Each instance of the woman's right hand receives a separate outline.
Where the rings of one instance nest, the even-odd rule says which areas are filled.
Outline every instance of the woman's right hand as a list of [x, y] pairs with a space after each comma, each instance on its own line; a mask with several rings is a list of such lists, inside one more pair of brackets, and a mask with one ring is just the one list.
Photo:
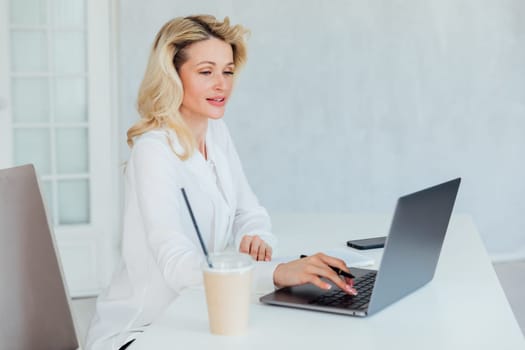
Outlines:
[[357, 291], [353, 286], [353, 279], [346, 278], [342, 278], [330, 267], [334, 267], [349, 272], [348, 268], [343, 260], [320, 253], [286, 263], [279, 264], [274, 271], [274, 284], [278, 287], [294, 286], [308, 283], [312, 283], [322, 289], [329, 290], [332, 286], [320, 278], [322, 277], [328, 279], [347, 293], [351, 295], [357, 295]]
[[272, 255], [272, 249], [270, 245], [257, 235], [246, 235], [242, 238], [239, 249], [239, 250], [242, 253], [250, 254], [255, 261], [271, 261]]

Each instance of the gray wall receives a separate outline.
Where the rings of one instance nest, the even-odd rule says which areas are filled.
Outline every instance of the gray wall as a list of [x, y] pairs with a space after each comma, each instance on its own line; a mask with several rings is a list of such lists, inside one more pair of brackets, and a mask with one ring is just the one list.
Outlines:
[[391, 212], [397, 196], [457, 176], [464, 178], [456, 211], [471, 214], [493, 258], [525, 256], [525, 182], [525, 142], [522, 137], [525, 129], [525, 2], [520, 0], [431, 0], [303, 1], [299, 0], [231, 1], [127, 0], [120, 3], [120, 65], [121, 161], [128, 157], [124, 134], [136, 118], [135, 99], [154, 35], [164, 22], [173, 17], [198, 13], [209, 13], [221, 17], [228, 15], [234, 23], [244, 24], [251, 29], [248, 64], [241, 74], [225, 119], [229, 125], [250, 181], [263, 204], [272, 212]]

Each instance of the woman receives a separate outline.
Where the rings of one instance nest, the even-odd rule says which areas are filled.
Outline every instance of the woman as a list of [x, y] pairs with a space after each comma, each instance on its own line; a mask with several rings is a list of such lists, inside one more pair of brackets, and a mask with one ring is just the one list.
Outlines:
[[333, 266], [348, 271], [343, 261], [321, 254], [279, 265], [271, 262], [272, 250], [276, 240], [271, 231], [270, 221], [266, 210], [260, 206], [245, 177], [234, 145], [222, 118], [233, 87], [234, 77], [246, 60], [245, 29], [239, 25], [231, 26], [227, 17], [222, 23], [211, 16], [192, 16], [170, 20], [156, 36], [138, 98], [138, 109], [142, 118], [128, 130], [128, 144], [133, 148], [126, 168], [124, 221], [122, 245], [122, 262], [109, 287], [98, 299], [95, 316], [88, 334], [88, 349], [125, 349], [147, 325], [172, 302], [182, 289], [202, 283], [201, 266], [204, 258], [181, 193], [180, 188], [184, 187], [187, 193], [204, 239], [210, 251], [233, 249], [249, 254], [256, 260], [255, 283], [258, 290], [308, 283], [327, 289], [331, 286], [319, 278], [324, 276], [351, 294], [355, 294], [351, 280], [342, 280], [329, 266]]

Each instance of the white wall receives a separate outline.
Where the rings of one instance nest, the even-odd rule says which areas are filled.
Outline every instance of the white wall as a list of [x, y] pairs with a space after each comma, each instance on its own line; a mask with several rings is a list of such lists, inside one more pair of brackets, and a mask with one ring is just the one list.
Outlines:
[[138, 116], [135, 110], [135, 99], [154, 35], [164, 22], [173, 17], [198, 13], [209, 13], [221, 17], [228, 15], [234, 23], [244, 24], [251, 29], [248, 64], [240, 76], [236, 92], [226, 116], [250, 181], [263, 204], [272, 212], [335, 212], [362, 211], [390, 212], [398, 196], [456, 176], [464, 177], [456, 211], [472, 214], [490, 253], [496, 258], [525, 255], [525, 165], [525, 62], [525, 2], [518, 0], [417, 0], [317, 1], [285, 0], [245, 1], [126, 0], [120, 2], [120, 58], [121, 160], [127, 159], [125, 132]]

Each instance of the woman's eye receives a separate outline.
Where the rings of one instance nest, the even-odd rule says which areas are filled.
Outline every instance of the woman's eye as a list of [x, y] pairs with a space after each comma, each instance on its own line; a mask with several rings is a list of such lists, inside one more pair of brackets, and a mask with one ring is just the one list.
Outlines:
[[204, 75], [210, 75], [211, 73], [211, 71], [202, 71], [200, 72], [199, 73], [199, 74]]
[[234, 75], [234, 72], [232, 71], [225, 71], [224, 74], [232, 76]]

